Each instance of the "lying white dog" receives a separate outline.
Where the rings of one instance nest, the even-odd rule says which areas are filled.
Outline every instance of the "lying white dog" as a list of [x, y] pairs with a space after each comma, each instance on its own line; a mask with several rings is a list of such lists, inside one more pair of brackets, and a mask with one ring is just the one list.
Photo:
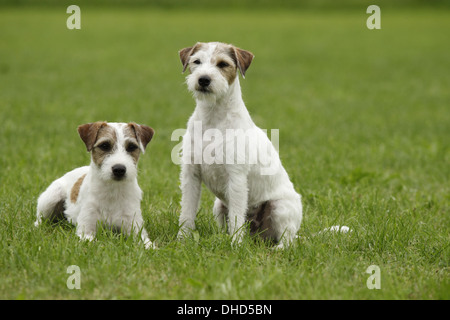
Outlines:
[[88, 150], [91, 154], [91, 166], [80, 167], [55, 180], [39, 198], [37, 206], [37, 219], [34, 225], [39, 226], [43, 219], [53, 219], [63, 214], [72, 223], [77, 226], [77, 235], [84, 240], [93, 240], [97, 230], [97, 223], [102, 222], [127, 234], [133, 233], [140, 236], [146, 248], [154, 247], [144, 228], [140, 205], [142, 193], [137, 181], [137, 163], [141, 152], [143, 153], [154, 133], [153, 128], [133, 123], [116, 123], [96, 122], [79, 126], [78, 131]]
[[[179, 238], [186, 236], [195, 228], [195, 219], [199, 206], [202, 181], [216, 196], [213, 212], [218, 223], [222, 226], [227, 219], [229, 232], [233, 237], [233, 243], [241, 243], [243, 234], [245, 221], [250, 222], [250, 232], [278, 242], [279, 248], [291, 243], [300, 227], [302, 216], [302, 208], [301, 197], [296, 191], [280, 161], [279, 156], [266, 134], [254, 124], [242, 99], [238, 71], [244, 76], [253, 58], [252, 53], [224, 43], [214, 42], [210, 43], [198, 43], [191, 47], [182, 49], [179, 53], [184, 70], [189, 67], [190, 73], [186, 79], [187, 86], [196, 99], [196, 108], [189, 120], [186, 133], [183, 139], [183, 153], [181, 175], [181, 187], [182, 193]], [[257, 160], [249, 150], [258, 146]], [[205, 155], [212, 155], [215, 161], [205, 161]], [[219, 137], [225, 137], [225, 141], [217, 141]], [[260, 153], [261, 149], [268, 151]]]

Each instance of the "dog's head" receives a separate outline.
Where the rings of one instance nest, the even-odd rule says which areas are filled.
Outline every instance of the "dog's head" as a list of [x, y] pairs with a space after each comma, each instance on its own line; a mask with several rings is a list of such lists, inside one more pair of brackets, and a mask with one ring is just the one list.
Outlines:
[[88, 152], [91, 152], [91, 159], [95, 167], [99, 169], [100, 175], [103, 180], [113, 180], [118, 181], [132, 179], [136, 177], [137, 173], [137, 164], [140, 154], [144, 152], [147, 145], [154, 135], [154, 130], [147, 126], [134, 123], [118, 123], [95, 122], [78, 126], [78, 131], [81, 138], [85, 144]]
[[200, 42], [191, 47], [185, 48], [179, 51], [179, 55], [183, 66], [183, 73], [189, 66], [190, 74], [187, 78], [188, 89], [192, 92], [197, 99], [205, 98], [210, 95], [220, 96], [224, 95], [235, 81], [239, 70], [244, 78], [246, 71], [250, 65], [254, 56], [251, 52], [238, 48], [232, 45], [218, 42], [200, 43]]

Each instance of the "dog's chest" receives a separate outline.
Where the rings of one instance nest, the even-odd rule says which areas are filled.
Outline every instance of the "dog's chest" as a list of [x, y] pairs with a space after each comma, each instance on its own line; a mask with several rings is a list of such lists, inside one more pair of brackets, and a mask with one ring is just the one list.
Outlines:
[[86, 189], [83, 195], [85, 199], [81, 199], [99, 213], [103, 220], [110, 221], [120, 220], [124, 216], [135, 215], [140, 209], [140, 203], [142, 195], [142, 191], [135, 182], [121, 185], [121, 182], [114, 182], [106, 186], [94, 183], [89, 186]]
[[203, 164], [200, 165], [201, 169], [201, 175], [203, 183], [208, 187], [208, 189], [220, 199], [225, 201], [226, 191], [226, 187], [228, 184], [229, 177], [225, 167], [225, 165], [217, 164]]

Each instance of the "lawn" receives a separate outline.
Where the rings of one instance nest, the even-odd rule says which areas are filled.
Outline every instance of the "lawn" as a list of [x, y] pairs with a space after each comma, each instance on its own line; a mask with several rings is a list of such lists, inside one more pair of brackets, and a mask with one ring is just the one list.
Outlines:
[[[450, 299], [449, 262], [450, 66], [449, 51], [450, 9], [398, 8], [382, 11], [381, 30], [367, 30], [365, 7], [360, 10], [319, 11], [315, 10], [166, 10], [153, 8], [81, 7], [81, 30], [66, 29], [66, 7], [0, 7], [0, 237], [0, 299]], [[170, 141], [173, 130], [185, 127], [195, 103], [186, 88], [177, 51], [198, 41], [219, 41], [232, 43], [255, 53], [255, 59], [241, 82], [244, 100], [256, 124], [265, 129], [279, 129], [281, 159], [296, 188], [303, 198], [304, 216], [297, 245], [282, 251], [273, 250], [268, 244], [248, 236], [238, 249], [231, 246], [229, 236], [219, 231], [212, 216], [213, 195], [204, 189], [195, 235], [182, 244], [176, 241], [178, 215], [180, 211], [179, 167], [171, 162], [171, 150], [179, 141]], [[144, 192], [142, 208], [147, 230], [160, 249], [147, 252], [139, 242], [102, 229], [96, 242], [80, 243], [73, 227], [65, 222], [34, 228], [36, 199], [53, 180], [70, 170], [89, 163], [89, 156], [76, 130], [78, 125], [99, 120], [143, 123], [155, 128], [156, 134], [139, 163], [139, 183]], [[381, 289], [368, 290], [366, 269], [373, 264], [380, 268]], [[68, 266], [79, 265], [82, 289], [67, 289]], [[348, 225], [354, 232], [340, 235], [317, 232], [333, 225]]]

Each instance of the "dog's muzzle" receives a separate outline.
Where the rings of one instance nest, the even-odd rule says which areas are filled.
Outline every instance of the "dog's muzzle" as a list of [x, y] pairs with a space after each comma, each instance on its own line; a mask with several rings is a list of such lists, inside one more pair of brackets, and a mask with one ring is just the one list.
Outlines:
[[211, 78], [210, 77], [205, 75], [206, 76], [201, 76], [198, 80], [199, 89], [197, 90], [204, 92], [209, 92], [208, 88], [211, 82]]
[[112, 167], [113, 178], [116, 180], [120, 180], [124, 178], [126, 173], [126, 168], [125, 166], [120, 164], [117, 164], [113, 166]]

